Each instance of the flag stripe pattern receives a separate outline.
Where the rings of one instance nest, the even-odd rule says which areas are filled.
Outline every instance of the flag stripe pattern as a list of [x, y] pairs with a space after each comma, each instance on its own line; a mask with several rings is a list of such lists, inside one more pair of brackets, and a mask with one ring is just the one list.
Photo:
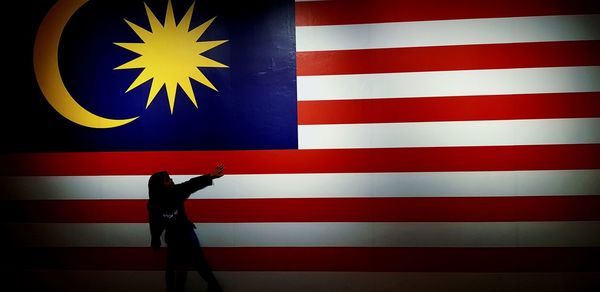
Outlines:
[[296, 2], [296, 26], [310, 26], [400, 22], [436, 20], [513, 17], [559, 15], [598, 14], [600, 10], [593, 0], [574, 1], [568, 2], [557, 0], [533, 0], [525, 1], [509, 0], [496, 3], [487, 3], [475, 0], [461, 0], [450, 3], [433, 0], [418, 1], [402, 0], [398, 1], [388, 0], [376, 0], [371, 1], [351, 0], [347, 1], [316, 1]]
[[419, 98], [403, 98], [312, 101], [303, 101], [298, 104], [299, 123], [303, 125], [320, 124], [388, 123], [414, 122], [465, 121], [490, 120], [536, 119], [600, 117], [600, 94], [587, 92], [581, 93], [550, 93], [476, 96], [463, 96], [441, 97], [433, 99]]
[[[16, 247], [6, 257], [9, 264], [43, 273], [88, 273], [85, 277], [106, 279], [108, 270], [118, 279], [119, 271], [136, 271], [142, 278], [164, 269], [165, 250], [154, 254], [148, 246], [145, 203], [147, 178], [152, 172], [167, 169], [177, 182], [210, 170], [217, 162], [226, 164], [226, 176], [193, 196], [187, 206], [209, 261], [226, 288], [236, 291], [359, 291], [440, 290], [432, 281], [456, 291], [465, 290], [472, 284], [527, 290], [561, 291], [598, 285], [600, 254], [600, 54], [600, 6], [594, 1], [444, 1], [333, 0], [296, 2], [296, 30], [298, 105], [298, 150], [183, 151], [40, 153], [4, 155], [1, 183], [7, 186], [0, 212], [2, 232], [13, 236]], [[288, 286], [276, 279], [291, 279]], [[494, 285], [508, 279], [510, 284]]]
[[[514, 237], [519, 237], [518, 247], [593, 247], [599, 244], [600, 238], [597, 234], [600, 229], [600, 224], [595, 221], [557, 221], [555, 222], [362, 222], [276, 222], [239, 224], [235, 223], [197, 223], [198, 233], [206, 247], [234, 247], [238, 246], [255, 247], [291, 247], [300, 245], [310, 247], [326, 246], [339, 247], [487, 247], [516, 247]], [[21, 246], [36, 247], [147, 247], [147, 226], [146, 222], [134, 223], [80, 223], [41, 223], [15, 224], [8, 228], [6, 235]], [[462, 232], [464, 236], [460, 237], [454, 235], [458, 232]], [[411, 237], [403, 236], [410, 232]]]
[[[209, 189], [200, 190], [197, 194], [203, 199], [288, 198], [319, 198], [410, 197], [476, 197], [560, 195], [568, 196], [585, 195], [596, 195], [600, 182], [598, 178], [600, 170], [528, 170], [526, 171], [473, 171], [419, 172], [355, 173], [328, 173], [276, 174], [267, 175], [263, 174], [231, 175], [220, 179], [221, 183]], [[20, 201], [55, 200], [146, 199], [147, 194], [143, 187], [147, 184], [147, 176], [139, 175], [105, 176], [42, 176], [30, 177], [24, 176], [3, 178], [2, 183], [11, 185], [14, 189], [4, 197]], [[184, 181], [191, 177], [186, 175], [176, 175], [172, 178]], [[296, 184], [308, 184], [303, 189], [297, 189]], [[430, 183], [423, 186], [423, 182]]]
[[[459, 146], [455, 147], [415, 147], [331, 149], [242, 151], [120, 152], [16, 154], [5, 157], [3, 162], [14, 167], [1, 170], [5, 177], [22, 175], [37, 176], [77, 176], [93, 175], [97, 176], [118, 175], [148, 174], [160, 169], [168, 169], [174, 174], [190, 174], [210, 170], [210, 165], [220, 162], [227, 164], [229, 174], [337, 173], [422, 172], [457, 171], [489, 171], [583, 169], [600, 169], [600, 158], [597, 154], [600, 148], [597, 143], [584, 144], [480, 146], [476, 147]], [[109, 161], [121, 161], [115, 166]]]
[[546, 67], [600, 65], [600, 58], [594, 52], [600, 51], [600, 41], [558, 41], [556, 42], [538, 42], [476, 45], [421, 47], [366, 49], [360, 50], [309, 51], [297, 53], [297, 72], [299, 76], [383, 73], [437, 71], [483, 69], [496, 69]]
[[[566, 15], [559, 16], [517, 17], [430, 21], [343, 25], [297, 27], [297, 51], [301, 52], [310, 51], [318, 51], [387, 48], [423, 47], [461, 45], [498, 44], [520, 42], [542, 42], [594, 40], [598, 38], [598, 19], [593, 15]], [[421, 33], [426, 30], [426, 34]]]
[[[222, 282], [229, 283], [228, 291], [305, 291], [309, 282], [314, 291], [336, 291], [353, 289], [357, 291], [399, 291], [408, 287], [414, 290], [425, 291], [439, 291], [441, 285], [445, 291], [457, 291], [466, 286], [475, 291], [484, 291], [492, 287], [500, 291], [512, 291], [515, 286], [544, 287], [546, 291], [585, 290], [589, 282], [598, 277], [598, 273], [592, 272], [581, 273], [533, 272], [512, 273], [508, 272], [436, 272], [432, 273], [416, 272], [339, 272], [291, 271], [283, 272], [261, 271], [231, 271], [227, 272], [217, 272], [217, 276]], [[102, 270], [40, 270], [31, 272], [32, 278], [38, 278], [37, 282], [28, 281], [22, 285], [29, 288], [65, 287], [64, 279], [71, 279], [69, 285], [70, 291], [89, 291], [90, 283], [94, 283], [95, 291], [109, 291], [114, 287], [121, 287], [125, 291], [164, 291], [164, 272], [160, 271]], [[188, 277], [188, 287], [202, 287], [204, 282], [190, 273]]]
[[[408, 248], [386, 247], [238, 247], [234, 248], [222, 247], [206, 247], [205, 251], [206, 257], [216, 270], [227, 271], [324, 271], [388, 272], [556, 272], [597, 271], [600, 257], [600, 249], [583, 247], [572, 248], [568, 247], [553, 248], [549, 247], [489, 248], [450, 248], [436, 247], [428, 248], [420, 247]], [[94, 247], [66, 248], [29, 248], [25, 252], [17, 250], [12, 256], [24, 259], [23, 263], [14, 263], [19, 268], [47, 269], [52, 268], [75, 270], [160, 270], [165, 268], [164, 256], [153, 254], [152, 250], [145, 248], [113, 247], [109, 248]]]
[[[488, 221], [492, 222], [503, 221], [599, 220], [600, 216], [597, 211], [600, 206], [600, 199], [597, 195], [590, 196], [481, 197], [430, 198], [336, 198], [284, 199], [211, 199], [189, 202], [187, 208], [192, 214], [188, 217], [195, 222], [362, 222], [427, 222], [448, 221], [469, 222]], [[9, 202], [3, 207], [7, 210], [4, 214], [5, 220], [16, 222], [142, 222], [148, 220], [144, 208], [145, 204], [139, 200], [61, 200], [51, 201]]]

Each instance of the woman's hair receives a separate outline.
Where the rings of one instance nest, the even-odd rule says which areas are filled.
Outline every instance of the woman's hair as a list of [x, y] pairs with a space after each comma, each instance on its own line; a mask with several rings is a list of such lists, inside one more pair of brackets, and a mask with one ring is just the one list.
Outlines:
[[162, 201], [160, 194], [164, 191], [164, 183], [165, 179], [168, 175], [168, 171], [160, 171], [152, 174], [148, 181], [149, 197], [147, 205], [148, 216], [150, 228], [151, 240], [151, 246], [158, 249], [161, 245], [161, 241], [160, 237], [165, 227], [165, 224], [161, 217]]
[[148, 182], [149, 197], [152, 199], [158, 194], [163, 191], [165, 178], [169, 175], [167, 171], [161, 171], [153, 174], [151, 176]]

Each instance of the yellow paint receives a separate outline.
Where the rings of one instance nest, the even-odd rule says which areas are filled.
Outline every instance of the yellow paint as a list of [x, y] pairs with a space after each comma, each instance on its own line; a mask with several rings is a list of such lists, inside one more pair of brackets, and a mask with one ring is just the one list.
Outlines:
[[177, 86], [181, 87], [193, 104], [198, 107], [194, 92], [189, 79], [193, 79], [217, 92], [217, 89], [200, 70], [201, 67], [228, 68], [228, 66], [201, 55], [203, 53], [228, 41], [227, 40], [207, 41], [198, 41], [203, 34], [215, 19], [214, 17], [201, 25], [191, 30], [189, 28], [194, 6], [194, 2], [177, 25], [170, 0], [167, 6], [164, 26], [160, 22], [147, 5], [145, 6], [151, 29], [148, 31], [135, 24], [125, 20], [130, 27], [141, 39], [143, 43], [114, 43], [119, 46], [140, 55], [140, 56], [114, 69], [131, 69], [140, 68], [144, 69], [132, 83], [127, 91], [131, 90], [152, 79], [152, 83], [147, 102], [146, 108], [150, 105], [162, 87], [165, 86], [171, 112], [173, 114]]
[[65, 87], [60, 74], [58, 63], [58, 52], [60, 37], [65, 26], [70, 18], [87, 0], [61, 0], [54, 5], [42, 22], [36, 37], [34, 48], [34, 70], [40, 88], [45, 97], [53, 108], [64, 117], [80, 125], [92, 128], [111, 128], [121, 126], [131, 122], [138, 118], [136, 117], [125, 119], [111, 119], [99, 116], [90, 112], [77, 103]]

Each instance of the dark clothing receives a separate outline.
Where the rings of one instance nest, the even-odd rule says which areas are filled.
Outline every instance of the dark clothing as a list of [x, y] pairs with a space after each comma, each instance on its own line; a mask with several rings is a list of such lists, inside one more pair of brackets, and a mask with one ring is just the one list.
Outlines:
[[212, 179], [210, 175], [203, 175], [191, 179], [183, 183], [177, 184], [169, 188], [162, 188], [158, 190], [150, 190], [148, 206], [150, 229], [153, 247], [160, 246], [160, 237], [164, 229], [180, 229], [184, 227], [188, 227], [195, 228], [193, 224], [187, 216], [184, 206], [184, 202], [191, 194], [212, 184]]
[[208, 291], [221, 291], [218, 287], [218, 283], [202, 252], [198, 239], [193, 229], [186, 227], [187, 231], [179, 231], [173, 232], [173, 230], [167, 229], [166, 238], [168, 247], [167, 256], [166, 278], [167, 286], [167, 291], [184, 291], [187, 277], [187, 270], [196, 270], [208, 284]]
[[165, 241], [167, 245], [167, 262], [166, 273], [167, 291], [184, 291], [187, 274], [187, 270], [192, 269], [197, 270], [207, 283], [210, 291], [221, 291], [216, 279], [204, 257], [197, 237], [194, 230], [195, 226], [187, 216], [184, 205], [187, 198], [193, 193], [212, 184], [212, 177], [208, 175], [203, 175], [191, 179], [183, 183], [150, 191], [150, 198], [147, 205], [149, 215], [151, 238], [151, 244], [153, 248], [159, 248], [161, 244], [160, 236], [165, 230]]

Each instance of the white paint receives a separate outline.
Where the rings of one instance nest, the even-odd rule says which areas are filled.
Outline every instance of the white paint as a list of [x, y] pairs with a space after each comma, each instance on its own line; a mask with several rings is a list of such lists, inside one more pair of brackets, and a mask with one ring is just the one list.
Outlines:
[[468, 70], [365, 74], [331, 75], [297, 76], [298, 101], [322, 100], [341, 100], [387, 98], [462, 96], [514, 94], [589, 92], [600, 92], [600, 66], [582, 66], [580, 67], [561, 67], [502, 69]]
[[526, 145], [571, 144], [581, 144], [600, 143], [600, 118], [595, 118], [567, 119], [496, 120], [486, 121], [430, 122], [396, 123], [360, 124], [304, 125], [298, 127], [299, 149], [336, 149], [359, 148], [427, 147], [454, 146], [493, 146]]
[[[225, 198], [229, 199], [246, 198], [313, 198], [336, 197], [472, 197], [505, 196], [570, 195], [597, 195], [600, 188], [600, 170], [548, 170], [546, 171], [480, 171], [458, 172], [408, 172], [386, 173], [326, 173], [292, 174], [227, 175], [217, 180], [214, 184], [192, 195], [191, 199]], [[3, 200], [62, 200], [113, 199], [148, 199], [147, 184], [149, 176], [126, 175], [122, 176], [26, 176], [0, 177], [0, 184], [6, 187], [2, 195]], [[184, 182], [192, 176], [171, 176], [176, 183]]]
[[367, 24], [303, 26], [296, 27], [296, 48], [297, 52], [360, 49], [439, 46], [479, 44], [522, 43], [533, 42], [596, 40], [600, 39], [600, 17], [593, 15], [542, 16], [448, 20], [421, 21]]
[[[600, 245], [600, 221], [558, 221], [556, 222], [383, 222], [333, 223], [325, 222], [305, 223], [196, 223], [198, 236], [203, 246], [208, 247], [392, 247], [592, 247]], [[0, 231], [10, 239], [12, 243], [21, 246], [66, 247], [148, 247], [150, 243], [149, 227], [147, 223], [0, 223]]]

